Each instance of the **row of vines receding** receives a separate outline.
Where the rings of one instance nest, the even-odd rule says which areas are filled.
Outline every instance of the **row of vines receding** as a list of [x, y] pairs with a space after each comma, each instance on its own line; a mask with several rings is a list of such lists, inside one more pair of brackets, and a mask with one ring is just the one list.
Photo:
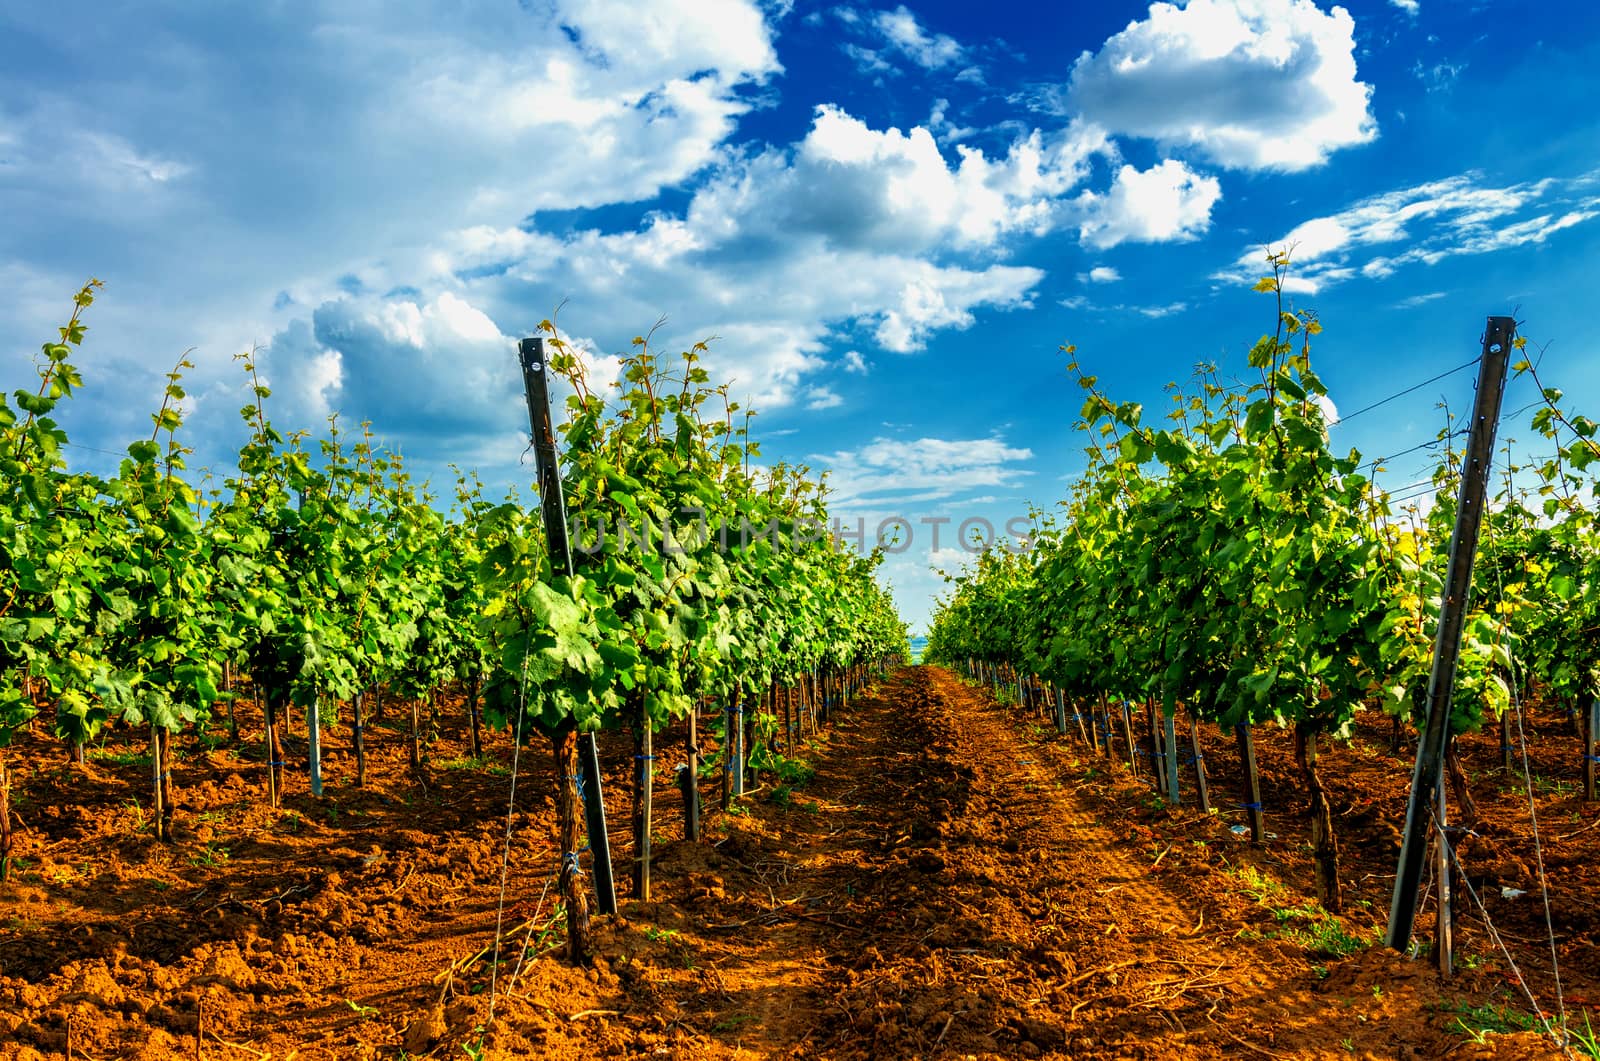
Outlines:
[[[0, 863], [9, 867], [12, 846], [7, 749], [19, 733], [48, 726], [70, 758], [114, 728], [147, 738], [159, 837], [174, 839], [174, 741], [237, 738], [242, 688], [263, 705], [263, 795], [276, 806], [301, 762], [313, 795], [324, 788], [318, 747], [336, 723], [347, 726], [363, 782], [364, 714], [384, 697], [410, 704], [410, 765], [427, 771], [427, 713], [447, 686], [462, 692], [476, 753], [483, 726], [549, 740], [559, 778], [573, 778], [576, 735], [608, 728], [631, 732], [645, 764], [634, 780], [650, 789], [649, 735], [709, 704], [750, 704], [752, 762], [776, 755], [776, 721], [760, 709], [774, 685], [854, 688], [868, 671], [905, 656], [906, 630], [874, 573], [882, 556], [850, 553], [827, 536], [826, 488], [803, 467], [754, 465], [746, 415], [701, 365], [702, 346], [668, 361], [639, 339], [609, 393], [598, 393], [550, 323], [551, 367], [571, 385], [563, 427], [564, 489], [575, 527], [575, 572], [554, 572], [535, 503], [489, 497], [475, 474], [459, 474], [452, 504], [442, 505], [365, 426], [351, 432], [333, 418], [322, 433], [282, 432], [269, 417], [270, 388], [251, 355], [239, 358], [248, 399], [240, 411], [245, 441], [226, 472], [191, 470], [184, 431], [186, 359], [169, 374], [148, 436], [130, 444], [113, 475], [73, 468], [61, 408], [84, 383], [74, 363], [99, 282], [83, 287], [69, 321], [42, 350], [34, 382], [0, 399]], [[571, 892], [578, 848], [571, 792], [560, 793], [564, 885]], [[588, 950], [580, 901], [569, 905], [570, 953], [581, 959]], [[305, 719], [306, 756], [287, 755], [282, 730], [291, 717]]]
[[[1068, 368], [1085, 395], [1077, 427], [1087, 438], [1088, 467], [1056, 510], [1038, 513], [1026, 550], [1007, 542], [984, 551], [940, 605], [929, 640], [927, 658], [973, 671], [999, 669], [1032, 677], [1082, 704], [1150, 704], [1170, 719], [1181, 705], [1190, 716], [1244, 736], [1254, 724], [1291, 727], [1307, 793], [1317, 898], [1332, 913], [1341, 910], [1337, 836], [1318, 766], [1320, 744], [1349, 735], [1359, 711], [1380, 710], [1393, 717], [1395, 734], [1422, 724], [1460, 471], [1455, 425], [1447, 423], [1435, 441], [1440, 458], [1426, 496], [1396, 496], [1374, 480], [1384, 466], [1333, 444], [1327, 389], [1312, 366], [1312, 343], [1323, 330], [1315, 314], [1285, 306], [1286, 256], [1256, 288], [1277, 300], [1274, 329], [1250, 349], [1248, 383], [1227, 378], [1214, 366], [1202, 366], [1188, 385], [1170, 384], [1172, 406], [1163, 423], [1152, 423], [1140, 405], [1108, 397], [1067, 346]], [[1567, 709], [1586, 731], [1600, 682], [1600, 542], [1595, 523], [1596, 423], [1566, 410], [1561, 392], [1539, 379], [1537, 366], [1524, 357], [1512, 369], [1536, 383], [1541, 397], [1530, 424], [1542, 457], [1515, 459], [1509, 445], [1497, 458], [1495, 495], [1485, 521], [1450, 718], [1454, 735], [1506, 723], [1514, 696], [1536, 696]], [[1445, 765], [1470, 826], [1472, 801], [1452, 751]], [[1588, 797], [1594, 799], [1593, 734], [1584, 732]]]

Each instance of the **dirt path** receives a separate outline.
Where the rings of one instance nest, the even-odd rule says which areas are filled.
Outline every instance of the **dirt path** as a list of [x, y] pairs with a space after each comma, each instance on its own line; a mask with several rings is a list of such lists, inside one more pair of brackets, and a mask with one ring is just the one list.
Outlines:
[[[489, 962], [474, 958], [492, 938], [499, 873], [503, 776], [462, 776], [423, 797], [369, 793], [343, 811], [372, 818], [369, 826], [306, 818], [227, 840], [231, 864], [182, 874], [151, 860], [98, 875], [86, 861], [93, 836], [71, 854], [95, 888], [24, 895], [0, 942], [0, 1040], [0, 1056], [26, 1061], [63, 1056], [69, 1034], [82, 1058], [464, 1058], [713, 1058], [1548, 1057], [1530, 1036], [1496, 1037], [1478, 1046], [1445, 1028], [1458, 1004], [1426, 966], [1371, 947], [1342, 960], [1322, 951], [1347, 929], [1306, 912], [1303, 888], [1268, 851], [1236, 842], [1220, 822], [1185, 809], [1158, 809], [1141, 784], [935, 667], [905, 669], [857, 702], [805, 751], [818, 773], [795, 788], [765, 787], [729, 813], [711, 812], [706, 844], [681, 843], [671, 798], [661, 800], [654, 902], [623, 901], [623, 917], [598, 921], [596, 968], [577, 971], [549, 956], [555, 909], [543, 886], [554, 866], [541, 757], [535, 757], [513, 847], [507, 938], [494, 1024], [487, 1031]], [[611, 780], [612, 821], [622, 819], [621, 785]], [[118, 928], [135, 911], [147, 925]]]
[[[1148, 843], [1082, 789], [1098, 793], [1102, 780], [1067, 745], [1043, 735], [1024, 737], [991, 705], [944, 672], [926, 668], [902, 673], [881, 699], [863, 704], [815, 787], [829, 835], [783, 838], [799, 858], [794, 893], [825, 897], [851, 893], [854, 900], [826, 913], [841, 929], [809, 922], [798, 932], [819, 982], [804, 995], [817, 1052], [838, 1057], [938, 1056], [1207, 1057], [1252, 1052], [1262, 1056], [1397, 1056], [1402, 1045], [1458, 1047], [1434, 1033], [1409, 986], [1432, 975], [1376, 954], [1389, 993], [1336, 1004], [1303, 948], [1270, 940], [1242, 941], [1237, 896], [1214, 892], [1211, 868], [1164, 843]], [[779, 1033], [767, 1045], [774, 1054], [794, 1038]]]
[[[621, 1027], [659, 1019], [660, 1006], [679, 1016], [662, 1037], [607, 1044], [644, 1055], [865, 1058], [1091, 1058], [1548, 1056], [1532, 1037], [1498, 1038], [1479, 1048], [1442, 1029], [1450, 1009], [1431, 969], [1375, 948], [1343, 962], [1316, 957], [1300, 942], [1273, 937], [1274, 910], [1247, 893], [1228, 851], [1186, 839], [1170, 840], [1129, 821], [1125, 804], [1139, 789], [1108, 788], [1102, 764], [1014, 717], [941, 670], [903, 670], [833, 731], [818, 776], [777, 809], [769, 804], [750, 817], [726, 817], [707, 871], [695, 850], [677, 846], [659, 877], [673, 881], [663, 902], [633, 915], [669, 925], [683, 962], [705, 975], [688, 978], [655, 955], [624, 982], [624, 1000], [648, 984], [647, 999], [616, 1002]], [[708, 883], [720, 894], [716, 918], [678, 916], [669, 903], [689, 908]], [[1270, 901], [1278, 884], [1258, 870], [1250, 880]]]

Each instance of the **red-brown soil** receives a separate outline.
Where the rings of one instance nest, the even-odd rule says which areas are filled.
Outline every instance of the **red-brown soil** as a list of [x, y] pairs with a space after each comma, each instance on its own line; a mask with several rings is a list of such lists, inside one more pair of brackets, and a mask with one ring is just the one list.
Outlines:
[[[1474, 909], [1460, 916], [1460, 973], [1446, 983], [1427, 964], [1369, 945], [1342, 959], [1317, 951], [1316, 932], [1370, 941], [1385, 922], [1412, 752], [1388, 755], [1386, 725], [1324, 751], [1323, 770], [1341, 836], [1348, 917], [1327, 923], [1312, 907], [1303, 789], [1284, 734], [1258, 732], [1270, 840], [1257, 848], [1228, 831], [1241, 820], [1232, 742], [1205, 737], [1217, 814], [1192, 805], [1166, 806], [1142, 779], [934, 667], [904, 669], [852, 704], [806, 751], [818, 774], [792, 790], [768, 784], [728, 814], [710, 797], [705, 843], [682, 843], [677, 794], [660, 770], [653, 901], [624, 900], [622, 918], [596, 917], [597, 963], [577, 970], [558, 959], [552, 774], [540, 742], [522, 752], [493, 1025], [488, 1002], [506, 815], [508, 741], [497, 735], [481, 764], [462, 763], [459, 727], [446, 718], [424, 786], [409, 775], [401, 732], [374, 727], [369, 785], [353, 788], [354, 762], [337, 746], [327, 754], [328, 795], [316, 801], [292, 775], [282, 810], [264, 807], [260, 754], [187, 745], [175, 768], [181, 803], [177, 844], [157, 844], [148, 820], [147, 768], [106, 758], [71, 767], [53, 742], [28, 737], [7, 753], [17, 776], [18, 866], [0, 893], [0, 1058], [465, 1058], [872, 1058], [1559, 1057], [1528, 1031], [1473, 1042], [1457, 1024], [1472, 1006], [1528, 1011]], [[1532, 743], [1551, 902], [1569, 1017], [1600, 1001], [1594, 937], [1600, 840], [1595, 809], [1576, 801], [1577, 745], [1558, 718], [1540, 716]], [[1481, 821], [1463, 846], [1470, 879], [1545, 1008], [1555, 1007], [1526, 801], [1499, 771], [1497, 741], [1475, 736], [1462, 743]], [[627, 822], [623, 775], [606, 776], [612, 826]], [[609, 763], [632, 759], [621, 742], [601, 747]], [[620, 878], [632, 846], [614, 837]], [[669, 767], [679, 733], [657, 755]]]

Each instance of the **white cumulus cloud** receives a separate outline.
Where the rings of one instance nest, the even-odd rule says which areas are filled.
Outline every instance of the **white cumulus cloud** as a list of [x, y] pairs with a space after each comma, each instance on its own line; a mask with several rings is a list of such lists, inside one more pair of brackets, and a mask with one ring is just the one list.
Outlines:
[[1117, 133], [1150, 139], [1172, 147], [1191, 147], [1227, 168], [1300, 170], [1321, 164], [1334, 150], [1364, 143], [1376, 137], [1376, 124], [1369, 110], [1371, 87], [1357, 78], [1353, 19], [1342, 6], [1324, 12], [1311, 0], [1195, 0], [1182, 7], [1166, 3], [1151, 4], [1146, 20], [1132, 22], [1095, 53], [1085, 52], [1074, 64], [1065, 102], [1074, 112]]
[[[514, 227], [472, 225], [361, 276], [370, 290], [422, 288], [375, 313], [397, 338], [412, 334], [423, 303], [455, 291], [509, 332], [528, 327], [564, 298], [563, 323], [584, 334], [623, 326], [637, 328], [665, 313], [670, 316], [662, 344], [672, 348], [715, 334], [708, 361], [717, 373], [734, 379], [733, 394], [768, 409], [790, 403], [829, 408], [836, 398], [807, 378], [837, 364], [847, 372], [866, 372], [866, 358], [855, 349], [836, 362], [827, 352], [838, 335], [855, 330], [888, 352], [913, 353], [939, 332], [972, 327], [980, 310], [1029, 306], [1043, 271], [1005, 263], [1007, 237], [1071, 224], [1077, 208], [1069, 195], [1089, 172], [1088, 159], [1107, 147], [1100, 131], [1074, 126], [1050, 136], [1036, 131], [1017, 138], [1002, 157], [958, 147], [948, 159], [925, 128], [877, 130], [836, 107], [818, 107], [811, 131], [793, 147], [732, 155], [702, 182], [680, 213], [652, 213], [641, 228], [619, 231], [582, 230], [558, 237]], [[347, 365], [347, 393], [357, 393], [356, 370]]]
[[[1036, 130], [1012, 142], [1004, 158], [991, 158], [976, 149], [958, 145], [953, 166], [926, 128], [876, 130], [835, 106], [822, 105], [817, 110], [812, 129], [795, 150], [792, 165], [770, 158], [754, 167], [761, 183], [739, 192], [781, 202], [784, 220], [803, 229], [827, 231], [833, 239], [888, 249], [924, 248], [947, 241], [957, 246], [989, 246], [1017, 231], [1042, 234], [1058, 224], [1058, 198], [1087, 177], [1090, 158], [1109, 149], [1102, 131], [1077, 124], [1049, 136]], [[707, 208], [724, 203], [708, 198], [702, 201]]]
[[1218, 180], [1195, 172], [1179, 160], [1166, 160], [1143, 172], [1128, 164], [1121, 167], [1108, 193], [1084, 192], [1077, 201], [1083, 213], [1079, 232], [1084, 243], [1102, 250], [1126, 242], [1163, 242], [1195, 239], [1209, 228], [1211, 210], [1222, 194]]

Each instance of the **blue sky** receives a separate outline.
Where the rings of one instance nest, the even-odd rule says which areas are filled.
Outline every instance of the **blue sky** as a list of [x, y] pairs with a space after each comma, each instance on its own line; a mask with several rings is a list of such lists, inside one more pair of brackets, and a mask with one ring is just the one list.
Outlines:
[[[1060, 498], [1083, 456], [1071, 428], [1080, 401], [1056, 348], [1071, 341], [1114, 396], [1160, 406], [1162, 385], [1209, 359], [1237, 372], [1272, 312], [1249, 288], [1266, 245], [1297, 244], [1294, 298], [1326, 323], [1318, 362], [1338, 407], [1349, 412], [1473, 357], [1485, 314], [1516, 311], [1545, 353], [1544, 373], [1592, 415], [1600, 404], [1600, 369], [1590, 312], [1600, 276], [1600, 9], [1593, 5], [1374, 0], [1340, 7], [1308, 0], [1197, 0], [1181, 6], [1012, 2], [818, 5], [782, 0], [550, 0], [366, 3], [92, 5], [69, 21], [47, 5], [9, 5], [0, 16], [0, 349], [10, 388], [88, 275], [107, 281], [82, 361], [89, 387], [64, 419], [89, 466], [145, 432], [166, 369], [192, 347], [190, 427], [197, 462], [222, 467], [236, 442], [243, 383], [232, 355], [257, 346], [282, 425], [316, 427], [331, 410], [374, 425], [425, 474], [463, 463], [495, 483], [523, 481], [521, 399], [511, 344], [564, 301], [559, 322], [604, 377], [612, 355], [662, 317], [665, 348], [714, 335], [713, 366], [757, 406], [765, 456], [830, 469], [846, 519], [910, 518], [915, 534], [888, 569], [907, 617], [922, 626], [964, 517], [997, 523]], [[1377, 457], [1431, 438], [1445, 397], [1459, 411], [1471, 400], [1468, 372], [1334, 427], [1336, 441]], [[1427, 475], [1427, 452], [1394, 461], [1387, 480], [1397, 488]]]

